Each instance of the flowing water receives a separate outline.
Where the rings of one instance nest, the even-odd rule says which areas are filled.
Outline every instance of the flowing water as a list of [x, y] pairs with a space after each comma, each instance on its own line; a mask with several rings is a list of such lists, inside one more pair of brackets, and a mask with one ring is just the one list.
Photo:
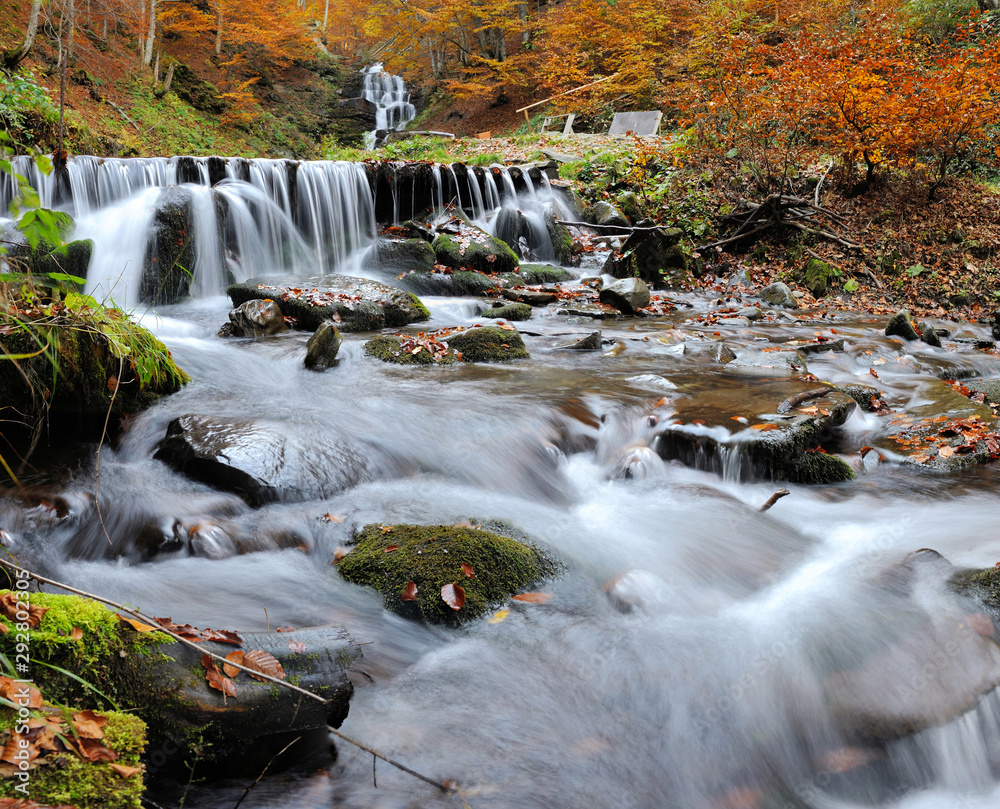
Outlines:
[[[777, 485], [686, 468], [640, 452], [642, 476], [621, 477], [622, 464], [654, 439], [650, 413], [661, 419], [692, 401], [730, 402], [774, 377], [727, 367], [678, 350], [685, 342], [724, 339], [740, 353], [764, 342], [827, 335], [847, 338], [848, 352], [819, 355], [809, 365], [814, 376], [840, 384], [869, 381], [874, 361], [889, 403], [915, 411], [936, 398], [941, 376], [1000, 375], [1000, 359], [962, 344], [903, 352], [868, 318], [847, 313], [800, 312], [769, 323], [697, 321], [721, 308], [726, 293], [676, 295], [678, 307], [664, 318], [605, 321], [602, 335], [625, 346], [620, 353], [559, 351], [594, 328], [591, 321], [540, 310], [520, 326], [532, 359], [504, 366], [394, 367], [363, 355], [364, 335], [346, 335], [338, 366], [319, 375], [302, 368], [306, 333], [253, 341], [218, 338], [230, 304], [209, 283], [190, 302], [143, 312], [142, 321], [168, 345], [193, 382], [135, 419], [118, 444], [101, 449], [98, 488], [94, 446], [64, 447], [32, 483], [60, 494], [60, 510], [0, 498], [0, 522], [19, 561], [63, 581], [192, 625], [252, 631], [278, 626], [344, 625], [364, 647], [345, 731], [433, 778], [458, 782], [471, 808], [696, 809], [832, 808], [972, 809], [1000, 804], [1000, 700], [992, 692], [976, 704], [995, 666], [988, 642], [963, 629], [964, 611], [947, 590], [949, 565], [917, 549], [932, 547], [957, 566], [989, 567], [1000, 559], [997, 475], [991, 466], [948, 477], [889, 462], [838, 486], [796, 487], [766, 514], [756, 511]], [[451, 630], [423, 626], [383, 611], [380, 596], [340, 580], [330, 560], [356, 527], [371, 523], [452, 523], [471, 518], [507, 520], [566, 564], [546, 604], [511, 603], [507, 618]], [[183, 477], [152, 457], [171, 420], [186, 413], [270, 425], [303, 462], [280, 501], [258, 508]], [[380, 762], [374, 784], [371, 756], [338, 742], [337, 760], [267, 777], [243, 801], [247, 807], [455, 807], [463, 804]], [[96, 236], [98, 268], [116, 278], [148, 223], [159, 163], [149, 162], [77, 209], [81, 232]], [[209, 559], [189, 545], [144, 562], [140, 539], [152, 525], [166, 530], [223, 518], [252, 539], [289, 535], [299, 547]], [[869, 705], [906, 715], [938, 710], [940, 721], [914, 734], [873, 744], [841, 721], [850, 705]], [[340, 204], [332, 195], [315, 212], [285, 211], [295, 236], [285, 255], [332, 253], [330, 212]], [[433, 319], [419, 329], [476, 323], [479, 300], [428, 297]], [[199, 784], [187, 796], [186, 806], [232, 807], [248, 780]], [[845, 447], [876, 443], [888, 428], [882, 417], [856, 412], [840, 431]], [[246, 201], [248, 216], [259, 216], [265, 182], [228, 179], [215, 190]], [[323, 447], [347, 447], [334, 468]], [[153, 799], [168, 806], [177, 796], [165, 787]], [[90, 506], [96, 492], [107, 536]], [[273, 237], [256, 229], [265, 254]]]
[[416, 108], [410, 101], [410, 95], [406, 88], [402, 77], [386, 72], [380, 62], [365, 68], [364, 73], [363, 97], [375, 106], [376, 122], [376, 129], [366, 134], [366, 148], [373, 149], [379, 132], [401, 130], [416, 117]]

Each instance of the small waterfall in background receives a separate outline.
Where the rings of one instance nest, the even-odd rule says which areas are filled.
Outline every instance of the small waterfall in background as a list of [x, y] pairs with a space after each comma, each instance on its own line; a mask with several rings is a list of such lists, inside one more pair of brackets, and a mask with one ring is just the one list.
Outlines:
[[410, 101], [410, 96], [401, 77], [385, 72], [381, 63], [375, 63], [364, 70], [363, 97], [376, 107], [376, 129], [365, 134], [365, 147], [370, 150], [374, 148], [378, 132], [400, 130], [416, 116], [416, 108]]
[[[62, 177], [40, 172], [30, 157], [14, 157], [13, 168], [38, 190], [43, 207], [69, 212], [77, 223], [71, 239], [93, 239], [94, 248], [86, 290], [99, 299], [112, 298], [119, 306], [130, 307], [153, 299], [148, 291], [157, 262], [165, 261], [190, 276], [187, 291], [197, 298], [222, 294], [228, 284], [266, 275], [307, 276], [336, 272], [355, 273], [354, 260], [377, 240], [379, 226], [396, 224], [452, 203], [485, 230], [495, 234], [501, 216], [512, 215], [516, 225], [515, 246], [522, 239], [529, 248], [522, 252], [526, 260], [550, 260], [554, 257], [545, 217], [576, 218], [565, 211], [565, 202], [538, 168], [492, 166], [488, 169], [457, 164], [383, 163], [379, 166], [341, 161], [304, 161], [210, 157], [104, 158], [81, 156], [70, 158]], [[0, 212], [6, 212], [18, 185], [7, 175], [0, 175]], [[182, 241], [191, 244], [162, 256], [157, 250]], [[0, 232], [14, 224], [0, 215]], [[404, 120], [387, 109], [385, 121]]]

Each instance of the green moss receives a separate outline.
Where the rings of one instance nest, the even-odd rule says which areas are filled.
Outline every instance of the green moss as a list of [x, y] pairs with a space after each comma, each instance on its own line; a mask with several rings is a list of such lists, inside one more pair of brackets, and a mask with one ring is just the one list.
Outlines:
[[532, 309], [530, 305], [522, 303], [508, 303], [508, 304], [488, 309], [481, 313], [483, 317], [496, 319], [501, 318], [513, 321], [522, 321], [527, 320], [531, 317]]
[[816, 298], [823, 297], [826, 293], [829, 280], [836, 272], [826, 263], [818, 259], [812, 258], [805, 264], [805, 285]]
[[512, 328], [508, 330], [493, 326], [486, 326], [457, 333], [448, 337], [449, 347], [462, 353], [464, 362], [500, 362], [528, 358], [529, 354], [519, 333]]
[[[46, 763], [31, 771], [30, 788], [31, 800], [48, 805], [68, 804], [83, 809], [139, 809], [144, 786], [141, 772], [126, 778], [114, 770], [110, 763], [95, 763], [84, 761], [68, 752], [45, 756]], [[107, 717], [102, 744], [118, 754], [117, 764], [133, 767], [140, 766], [140, 758], [146, 744], [146, 724], [136, 716], [119, 712], [101, 712]], [[24, 797], [13, 789], [18, 782], [11, 778], [0, 779], [0, 797]]]
[[956, 573], [951, 580], [952, 587], [962, 594], [974, 597], [986, 607], [995, 617], [1000, 618], [1000, 569], [994, 567], [982, 570], [966, 570]]
[[[69, 671], [86, 681], [121, 705], [132, 704], [131, 690], [121, 688], [118, 678], [123, 662], [137, 655], [148, 658], [154, 654], [157, 647], [169, 640], [163, 633], [137, 633], [102, 604], [76, 596], [44, 593], [30, 593], [30, 605], [48, 608], [37, 628], [30, 630], [30, 654], [32, 658]], [[91, 704], [100, 697], [73, 678], [54, 670], [42, 667], [34, 670], [36, 681], [49, 701], [65, 705]], [[14, 661], [18, 634], [14, 622], [1, 615], [0, 620], [10, 631], [0, 636], [0, 651]], [[70, 635], [76, 627], [82, 630], [82, 637], [75, 641]], [[1, 596], [11, 591], [0, 591]]]
[[[394, 525], [387, 531], [381, 525], [368, 525], [356, 536], [353, 550], [338, 564], [338, 571], [348, 581], [373, 588], [383, 594], [386, 608], [407, 617], [418, 618], [431, 622], [455, 625], [475, 619], [506, 599], [554, 572], [557, 566], [536, 548], [493, 532], [472, 528], [453, 526]], [[465, 604], [460, 610], [452, 610], [441, 597], [441, 588], [447, 584], [458, 584], [465, 592]], [[403, 601], [400, 594], [410, 581], [417, 585], [416, 601]], [[463, 563], [471, 565], [475, 578], [467, 578], [462, 568]]]
[[844, 461], [836, 456], [820, 452], [804, 452], [797, 455], [787, 466], [784, 473], [777, 476], [794, 483], [813, 484], [824, 484], [841, 482], [854, 479], [855, 475], [850, 466]]
[[573, 274], [564, 268], [542, 264], [522, 264], [515, 274], [521, 277], [526, 285], [542, 285], [568, 281], [573, 279]]
[[484, 296], [496, 289], [497, 283], [490, 276], [478, 271], [460, 271], [453, 272], [452, 279], [452, 292], [457, 295]]
[[437, 262], [453, 269], [470, 269], [485, 273], [502, 273], [515, 271], [519, 265], [518, 258], [508, 245], [501, 240], [478, 231], [470, 242], [464, 246], [457, 239], [445, 234], [438, 235], [432, 244]]
[[419, 315], [419, 320], [430, 319], [431, 315], [430, 311], [427, 308], [417, 296], [411, 293], [406, 293], [409, 297], [415, 310]]
[[438, 359], [425, 347], [421, 346], [419, 352], [403, 351], [401, 338], [397, 335], [386, 334], [377, 336], [364, 345], [364, 350], [366, 354], [386, 362], [404, 365], [434, 365], [451, 364], [457, 361], [454, 351], [450, 350], [443, 358]]

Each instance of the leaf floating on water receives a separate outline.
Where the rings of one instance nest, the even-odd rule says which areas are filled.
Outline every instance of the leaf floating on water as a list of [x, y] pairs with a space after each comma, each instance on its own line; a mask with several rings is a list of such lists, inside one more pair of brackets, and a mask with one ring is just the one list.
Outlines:
[[342, 523], [346, 520], [346, 515], [335, 515], [331, 513], [325, 513], [321, 519], [328, 522], [338, 524]]
[[471, 579], [475, 579], [475, 573], [472, 565], [463, 562], [461, 565], [461, 569], [463, 573], [467, 578]]
[[879, 375], [875, 372], [874, 368], [870, 368], [869, 371], [870, 375], [876, 379], [879, 379]]
[[[244, 661], [244, 651], [236, 650], [226, 655], [226, 660], [239, 665], [243, 665]], [[237, 676], [242, 670], [226, 662], [223, 666], [223, 673], [227, 676], [233, 678]]]
[[400, 597], [402, 601], [415, 601], [417, 596], [418, 590], [416, 583], [410, 580], [404, 587], [401, 593]]
[[741, 416], [734, 416], [730, 419], [740, 423], [744, 425], [748, 425], [748, 418]]
[[306, 652], [308, 648], [306, 644], [300, 641], [296, 640], [290, 640], [287, 645], [290, 651], [296, 654], [302, 654]]
[[512, 600], [523, 603], [542, 604], [546, 603], [552, 600], [554, 594], [536, 591], [519, 594], [512, 597]]
[[465, 600], [465, 592], [463, 588], [454, 583], [445, 584], [441, 589], [441, 597], [450, 608], [456, 611], [460, 610], [464, 606]]
[[487, 623], [492, 624], [497, 624], [505, 620], [510, 614], [510, 610], [506, 609], [502, 609], [497, 611], [488, 619]]
[[[247, 668], [278, 679], [285, 679], [286, 675], [279, 661], [272, 655], [268, 652], [263, 650], [249, 650], [245, 652], [243, 665]], [[264, 678], [260, 677], [252, 672], [248, 672], [251, 677], [260, 681], [265, 681]]]

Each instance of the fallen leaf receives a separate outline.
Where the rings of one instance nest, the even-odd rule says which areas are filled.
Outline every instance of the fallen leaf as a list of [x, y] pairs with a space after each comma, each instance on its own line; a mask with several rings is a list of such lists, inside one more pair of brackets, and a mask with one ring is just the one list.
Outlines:
[[231, 678], [222, 675], [214, 666], [206, 672], [206, 678], [210, 687], [223, 693], [224, 697], [237, 697], [237, 692], [235, 684]]
[[387, 553], [394, 552], [392, 551], [398, 550], [399, 545], [392, 544], [383, 549], [385, 553]]
[[71, 631], [69, 636], [71, 640], [78, 640], [82, 639], [84, 633], [82, 628], [75, 625]]
[[879, 375], [875, 372], [874, 368], [869, 368], [869, 372], [871, 376], [877, 379], [879, 379]]
[[119, 619], [133, 627], [137, 631], [141, 633], [156, 631], [159, 627], [149, 625], [142, 623], [137, 620], [124, 616], [120, 614], [116, 614]]
[[300, 641], [296, 640], [290, 640], [287, 645], [290, 651], [297, 654], [302, 654], [306, 652], [308, 648], [307, 645]]
[[[279, 661], [272, 655], [268, 652], [263, 650], [249, 650], [244, 653], [244, 660], [243, 664], [245, 667], [277, 679], [285, 679], [286, 675]], [[265, 681], [265, 679], [251, 672], [248, 672], [251, 677], [260, 681]]]
[[404, 587], [401, 593], [400, 597], [402, 601], [415, 601], [417, 596], [418, 590], [416, 583], [410, 580]]
[[463, 573], [467, 578], [471, 579], [475, 579], [475, 573], [472, 565], [463, 562], [461, 565], [461, 569]]
[[113, 375], [108, 377], [106, 385], [108, 392], [116, 392], [118, 385], [118, 379]]
[[19, 600], [17, 592], [10, 591], [0, 596], [0, 612], [13, 622], [17, 621], [18, 611], [23, 615], [26, 609], [29, 617], [25, 622], [30, 629], [37, 629], [41, 622], [42, 618], [49, 608], [34, 604], [27, 600]]
[[745, 417], [739, 416], [734, 416], [730, 419], [745, 425], [747, 425], [749, 420]]
[[441, 597], [450, 608], [457, 611], [463, 607], [465, 602], [465, 593], [463, 588], [454, 583], [445, 584], [441, 589]]
[[[82, 757], [92, 762], [112, 762], [117, 760], [118, 754], [104, 746], [97, 739], [81, 738], [77, 740], [78, 746], [78, 750]], [[235, 697], [235, 689], [233, 695]]]
[[497, 611], [488, 619], [487, 623], [492, 624], [497, 624], [505, 620], [509, 616], [510, 612], [508, 609], [502, 609]]
[[333, 564], [336, 565], [350, 552], [349, 549], [343, 546], [338, 546], [334, 552]]
[[116, 763], [111, 763], [110, 768], [123, 777], [128, 778], [141, 772], [142, 772], [142, 767], [133, 767]]
[[92, 709], [73, 715], [73, 726], [80, 737], [94, 739], [101, 739], [104, 737], [103, 728], [107, 723], [107, 717], [96, 713]]
[[[236, 650], [226, 655], [226, 660], [239, 665], [244, 665], [244, 652], [240, 650]], [[228, 677], [234, 678], [240, 673], [241, 669], [227, 663], [223, 664], [223, 673]]]
[[276, 629], [276, 632], [291, 632], [296, 631], [296, 628], [291, 626], [281, 626]]
[[948, 458], [954, 455], [956, 451], [951, 447], [946, 445], [939, 448], [938, 452], [939, 456], [944, 458]]
[[330, 513], [327, 513], [321, 518], [325, 521], [338, 524], [342, 523], [346, 520], [346, 515], [334, 515]]
[[382, 533], [385, 534], [390, 533], [393, 531], [393, 527], [389, 525], [383, 525], [381, 528]]
[[771, 431], [780, 429], [779, 425], [771, 424], [756, 424], [751, 426], [751, 429], [759, 431]]
[[554, 594], [542, 592], [529, 592], [516, 595], [512, 597], [512, 600], [524, 603], [543, 604], [552, 600]]

